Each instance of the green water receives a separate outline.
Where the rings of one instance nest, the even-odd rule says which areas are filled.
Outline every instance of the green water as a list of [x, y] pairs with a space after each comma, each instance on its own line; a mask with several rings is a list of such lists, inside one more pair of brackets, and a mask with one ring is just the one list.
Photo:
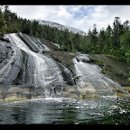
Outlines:
[[130, 98], [123, 98], [119, 99], [115, 98], [105, 97], [100, 99], [82, 100], [77, 100], [66, 98], [55, 98], [37, 99], [33, 99], [19, 102], [9, 103], [1, 103], [0, 106], [0, 124], [112, 124], [116, 125], [121, 124], [130, 124]]

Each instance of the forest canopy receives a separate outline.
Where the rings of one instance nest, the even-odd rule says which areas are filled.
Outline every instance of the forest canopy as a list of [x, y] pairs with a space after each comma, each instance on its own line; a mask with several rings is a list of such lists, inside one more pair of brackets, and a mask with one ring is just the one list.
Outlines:
[[37, 20], [32, 21], [28, 20], [28, 19], [17, 16], [17, 14], [10, 11], [9, 6], [0, 6], [0, 36], [1, 36], [6, 33], [17, 33], [21, 32], [26, 34], [35, 36], [44, 39], [48, 40], [55, 43], [59, 44], [61, 50], [71, 52], [75, 52], [79, 51], [84, 53], [99, 54], [106, 54], [115, 56], [115, 57], [124, 62], [130, 64], [130, 29], [129, 22], [128, 20], [123, 23], [121, 23], [121, 18], [116, 16], [111, 27], [109, 24], [106, 29], [102, 28], [98, 33], [97, 29], [96, 24], [94, 24], [93, 29], [88, 31], [88, 34], [84, 35], [84, 36], [77, 33], [77, 34], [70, 32], [66, 29], [65, 31], [59, 30], [57, 28], [39, 24]]

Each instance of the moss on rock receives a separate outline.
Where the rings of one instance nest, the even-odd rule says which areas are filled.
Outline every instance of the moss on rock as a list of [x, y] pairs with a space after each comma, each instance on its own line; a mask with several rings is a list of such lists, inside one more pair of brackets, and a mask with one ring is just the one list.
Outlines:
[[110, 55], [100, 54], [90, 54], [90, 59], [94, 60], [95, 61], [94, 63], [100, 66], [102, 69], [101, 73], [105, 74], [108, 77], [115, 81], [119, 82], [120, 84], [125, 86], [126, 84], [130, 84], [130, 81], [128, 81], [129, 75], [128, 71], [129, 65], [127, 65], [127, 64], [120, 61], [115, 57]]

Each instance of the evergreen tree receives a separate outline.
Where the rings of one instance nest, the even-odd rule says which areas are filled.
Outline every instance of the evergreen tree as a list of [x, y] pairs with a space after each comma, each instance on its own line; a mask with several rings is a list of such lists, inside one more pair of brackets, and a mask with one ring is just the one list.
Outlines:
[[6, 26], [4, 16], [2, 12], [2, 5], [0, 8], [0, 36], [1, 36], [6, 32], [5, 28], [6, 30]]
[[93, 29], [88, 31], [88, 34], [84, 36], [79, 35], [78, 33], [76, 34], [73, 33], [68, 31], [68, 29], [64, 30], [58, 30], [57, 28], [48, 26], [46, 25], [40, 25], [37, 20], [32, 21], [18, 17], [16, 13], [12, 13], [9, 8], [10, 7], [6, 5], [5, 7], [4, 5], [4, 10], [2, 13], [2, 6], [0, 6], [0, 35], [2, 35], [5, 33], [15, 33], [20, 32], [35, 36], [44, 39], [48, 40], [55, 43], [59, 44], [61, 50], [65, 51], [74, 52], [78, 51], [86, 53], [106, 54], [110, 54], [115, 56], [125, 62], [130, 64], [130, 31], [129, 22], [127, 19], [122, 25], [120, 18], [121, 17], [115, 17], [112, 28], [110, 25], [105, 29], [102, 28], [98, 33], [97, 29], [96, 24], [94, 24]]

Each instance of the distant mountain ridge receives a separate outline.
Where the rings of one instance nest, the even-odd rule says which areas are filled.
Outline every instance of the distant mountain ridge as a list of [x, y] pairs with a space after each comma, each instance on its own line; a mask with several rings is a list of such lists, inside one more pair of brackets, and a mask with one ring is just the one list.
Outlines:
[[61, 30], [65, 31], [63, 30], [68, 29], [69, 32], [72, 32], [76, 34], [77, 33], [81, 35], [86, 35], [86, 33], [84, 31], [71, 27], [57, 23], [55, 22], [43, 20], [38, 20], [39, 24], [48, 25], [51, 27], [55, 27], [60, 30]]

